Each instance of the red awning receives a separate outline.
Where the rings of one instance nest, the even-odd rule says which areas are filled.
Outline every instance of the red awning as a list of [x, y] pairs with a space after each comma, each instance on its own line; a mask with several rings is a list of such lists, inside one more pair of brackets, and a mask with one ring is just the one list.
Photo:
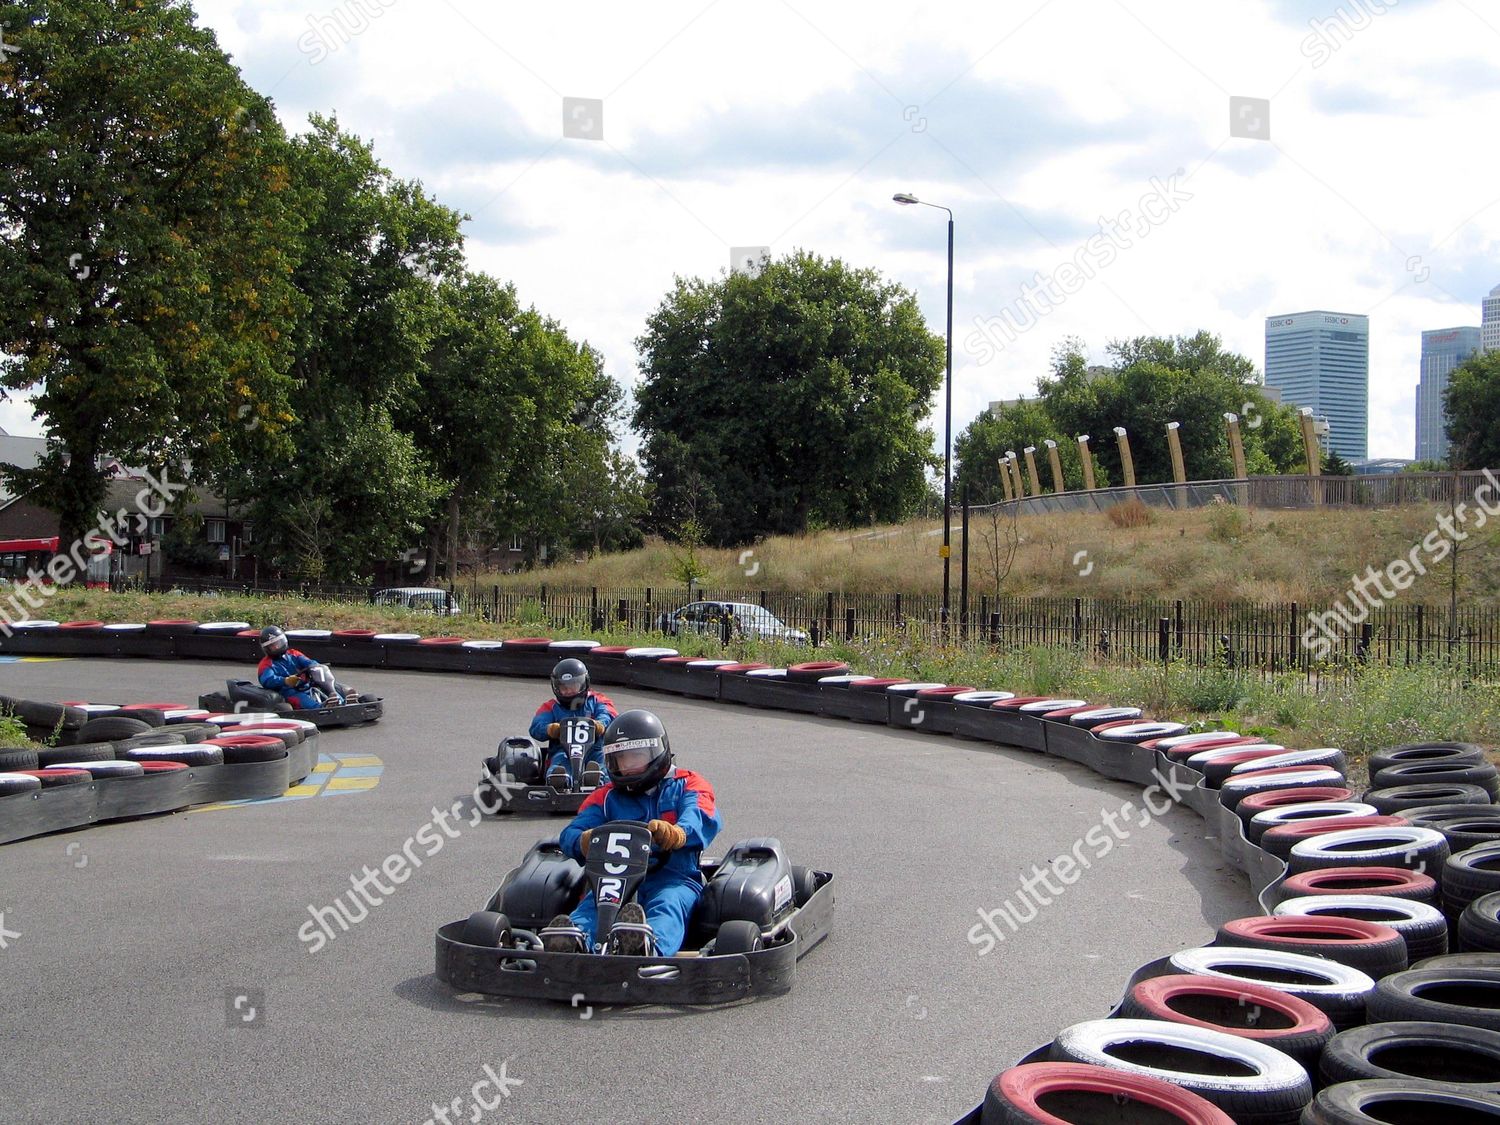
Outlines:
[[60, 538], [55, 536], [48, 538], [39, 538], [0, 540], [0, 552], [25, 552], [38, 551], [57, 552]]

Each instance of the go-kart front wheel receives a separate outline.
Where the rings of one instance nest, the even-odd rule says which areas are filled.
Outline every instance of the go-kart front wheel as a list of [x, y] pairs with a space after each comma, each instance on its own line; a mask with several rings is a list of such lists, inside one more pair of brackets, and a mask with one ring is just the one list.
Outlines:
[[499, 948], [511, 943], [511, 924], [506, 914], [499, 912], [486, 910], [473, 912], [467, 919], [459, 939], [465, 944], [478, 946]]
[[754, 952], [764, 948], [760, 928], [753, 922], [742, 920], [731, 920], [720, 924], [714, 943], [714, 955], [742, 954]]

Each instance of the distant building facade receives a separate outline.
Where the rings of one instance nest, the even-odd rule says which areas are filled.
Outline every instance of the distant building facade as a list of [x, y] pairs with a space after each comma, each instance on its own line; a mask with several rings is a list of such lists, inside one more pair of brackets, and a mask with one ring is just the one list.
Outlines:
[[1366, 315], [1315, 310], [1268, 317], [1266, 323], [1265, 385], [1279, 389], [1283, 403], [1308, 408], [1329, 427], [1327, 447], [1351, 462], [1368, 458], [1369, 323]]
[[1419, 384], [1416, 389], [1416, 432], [1415, 455], [1417, 460], [1445, 460], [1448, 454], [1449, 444], [1446, 432], [1443, 398], [1451, 373], [1458, 365], [1481, 349], [1481, 327], [1459, 327], [1422, 332]]

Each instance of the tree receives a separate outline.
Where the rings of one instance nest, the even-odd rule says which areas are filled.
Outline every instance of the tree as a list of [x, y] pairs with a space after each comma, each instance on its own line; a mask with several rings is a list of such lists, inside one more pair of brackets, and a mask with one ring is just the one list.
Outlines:
[[690, 497], [710, 542], [734, 544], [764, 534], [801, 532], [813, 524], [832, 526], [901, 519], [913, 511], [925, 494], [924, 469], [933, 462], [931, 432], [922, 425], [942, 378], [943, 342], [926, 329], [912, 294], [876, 274], [804, 252], [766, 265], [757, 277], [736, 274], [713, 281], [679, 278], [637, 341], [643, 379], [636, 393], [635, 424], [644, 436], [642, 458], [655, 496], [653, 524], [667, 527]]
[[[1060, 432], [1041, 401], [1023, 399], [1017, 404], [981, 413], [954, 441], [954, 455], [958, 465], [955, 471], [955, 485], [961, 498], [963, 487], [968, 486], [971, 504], [986, 504], [1004, 500], [1005, 492], [1000, 480], [999, 460], [1014, 451], [1021, 460], [1021, 469], [1025, 475], [1024, 450], [1028, 445], [1037, 447], [1034, 456], [1044, 491], [1053, 491], [1053, 480], [1044, 444], [1048, 438], [1058, 442], [1066, 489], [1077, 489], [1083, 486], [1081, 465], [1073, 438]], [[1027, 492], [1032, 492], [1029, 474], [1026, 478]]]
[[1201, 331], [1191, 336], [1138, 338], [1112, 342], [1107, 349], [1113, 362], [1104, 372], [1091, 374], [1084, 365], [1080, 347], [1074, 342], [1053, 358], [1053, 375], [1039, 382], [1046, 411], [1065, 434], [1089, 433], [1098, 460], [1111, 479], [1123, 480], [1123, 470], [1113, 434], [1114, 427], [1124, 427], [1131, 438], [1131, 448], [1138, 484], [1164, 483], [1174, 479], [1166, 432], [1167, 422], [1178, 422], [1186, 473], [1189, 480], [1227, 479], [1234, 473], [1224, 417], [1225, 413], [1249, 415], [1249, 424], [1241, 428], [1250, 472], [1284, 471], [1295, 465], [1295, 411], [1265, 399], [1252, 361], [1224, 349], [1218, 337]]
[[204, 476], [231, 461], [276, 448], [287, 401], [292, 338], [285, 330], [307, 307], [289, 280], [301, 222], [297, 197], [288, 177], [288, 145], [265, 100], [246, 86], [210, 31], [194, 26], [192, 9], [178, 0], [140, 0], [127, 6], [104, 0], [20, 0], [5, 9], [6, 52], [0, 53], [0, 347], [8, 356], [0, 382], [8, 393], [36, 391], [35, 407], [48, 436], [47, 453], [33, 470], [5, 469], [11, 484], [59, 513], [63, 541], [76, 541], [93, 522], [106, 492], [100, 461], [106, 455], [143, 467], [194, 460]]
[[306, 298], [308, 311], [292, 326], [295, 423], [288, 429], [296, 455], [248, 465], [229, 482], [235, 495], [253, 496], [255, 525], [265, 553], [286, 569], [327, 580], [363, 580], [375, 560], [391, 558], [429, 523], [433, 507], [451, 488], [422, 455], [411, 435], [396, 426], [394, 415], [418, 395], [430, 345], [442, 322], [437, 285], [461, 267], [460, 215], [429, 198], [418, 184], [394, 178], [362, 140], [339, 132], [336, 121], [313, 116], [310, 131], [292, 142], [292, 180], [307, 224], [293, 281]]
[[1452, 371], [1444, 395], [1447, 435], [1451, 443], [1449, 458], [1454, 469], [1479, 469], [1500, 467], [1500, 349], [1472, 355]]

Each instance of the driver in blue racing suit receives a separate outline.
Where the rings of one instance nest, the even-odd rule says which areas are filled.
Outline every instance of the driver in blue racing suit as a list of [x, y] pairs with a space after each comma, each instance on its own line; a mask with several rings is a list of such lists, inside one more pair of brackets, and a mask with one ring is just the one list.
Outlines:
[[551, 674], [552, 700], [543, 702], [534, 714], [529, 730], [530, 737], [537, 740], [547, 739], [549, 754], [546, 784], [560, 791], [567, 791], [573, 786], [568, 755], [561, 742], [564, 724], [581, 720], [592, 724], [591, 744], [584, 757], [580, 782], [583, 788], [595, 788], [602, 782], [603, 754], [603, 737], [607, 724], [617, 716], [615, 704], [605, 695], [592, 691], [589, 673], [583, 661], [568, 657], [557, 664]]
[[[306, 672], [323, 665], [290, 646], [288, 638], [282, 629], [276, 626], [267, 626], [260, 631], [259, 646], [264, 655], [257, 668], [257, 679], [264, 689], [281, 694], [293, 708], [314, 710], [326, 705], [312, 690]], [[341, 694], [336, 686], [329, 702], [341, 704], [359, 698], [347, 686], [341, 685], [348, 694]]]
[[[612, 820], [646, 821], [651, 831], [654, 852], [666, 856], [664, 864], [643, 878], [634, 900], [622, 906], [617, 916], [619, 952], [626, 955], [648, 955], [647, 927], [658, 956], [672, 956], [681, 950], [690, 916], [704, 889], [699, 866], [701, 852], [722, 828], [710, 782], [692, 771], [675, 768], [667, 734], [658, 716], [642, 709], [624, 712], [609, 725], [604, 737], [608, 782], [585, 800], [576, 817], [560, 834], [564, 853], [583, 863], [595, 829]], [[589, 893], [571, 915], [558, 915], [540, 932], [546, 951], [578, 953], [592, 947], [597, 916], [594, 895]]]

